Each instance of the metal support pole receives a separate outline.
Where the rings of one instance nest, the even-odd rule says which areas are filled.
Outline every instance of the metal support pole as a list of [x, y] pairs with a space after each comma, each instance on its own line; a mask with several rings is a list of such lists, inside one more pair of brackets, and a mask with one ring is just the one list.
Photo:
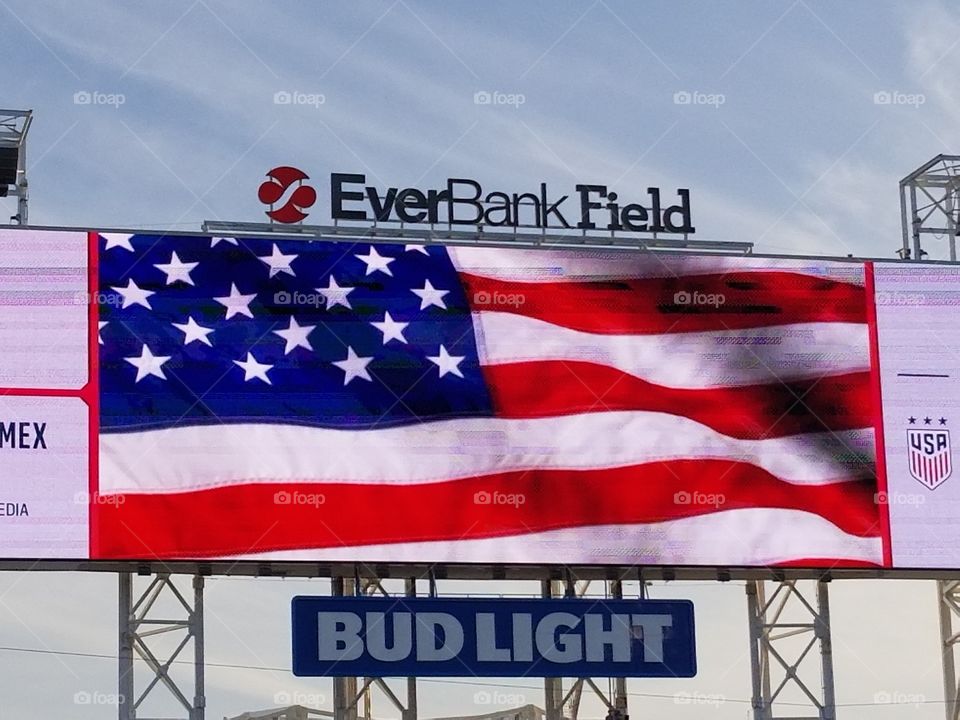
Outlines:
[[191, 712], [191, 720], [204, 720], [206, 703], [205, 692], [205, 648], [204, 625], [204, 603], [203, 599], [205, 582], [202, 575], [197, 575], [193, 577], [194, 600], [190, 631], [193, 636], [194, 646], [194, 706]]
[[[139, 709], [150, 694], [161, 688], [176, 701], [184, 714], [177, 716], [185, 720], [204, 720], [205, 708], [204, 675], [203, 578], [198, 576], [193, 579], [193, 593], [181, 592], [171, 575], [166, 573], [153, 576], [141, 593], [135, 594], [134, 574], [127, 572], [119, 573], [118, 616], [118, 717], [122, 720], [136, 720]], [[194, 644], [194, 685], [192, 691], [180, 686], [169, 671], [191, 640]], [[134, 669], [134, 655], [146, 666], [139, 692]], [[154, 638], [171, 634], [180, 635], [174, 643], [154, 643]]]
[[[621, 717], [626, 717], [628, 708], [627, 703], [627, 693], [626, 678], [622, 677], [614, 678], [614, 690], [613, 705], [620, 714]], [[622, 581], [618, 580], [610, 581], [610, 593], [613, 598], [617, 600], [622, 600], [623, 594]]]
[[960, 684], [957, 677], [954, 650], [960, 638], [960, 634], [955, 634], [952, 629], [954, 616], [960, 616], [960, 581], [937, 581], [937, 588], [942, 660], [945, 709], [946, 720], [960, 720], [960, 702], [958, 702], [958, 688]]
[[815, 618], [816, 634], [820, 644], [823, 706], [822, 717], [826, 720], [835, 720], [836, 714], [835, 690], [833, 671], [832, 641], [830, 631], [830, 620], [828, 590], [828, 583], [821, 580], [817, 582], [817, 617]]
[[27, 147], [25, 142], [21, 144], [18, 159], [18, 164], [16, 188], [16, 192], [18, 199], [18, 209], [19, 225], [24, 226], [28, 225], [28, 182], [26, 172], [26, 159]]
[[[563, 701], [562, 678], [544, 678], [545, 704], [545, 720], [562, 720]], [[541, 595], [545, 598], [549, 598], [553, 597], [552, 581], [548, 580], [541, 580]]]
[[[348, 678], [342, 677], [333, 677], [334, 713], [334, 720], [349, 720], [349, 706], [354, 702], [355, 694], [348, 694], [347, 682]], [[341, 597], [346, 594], [345, 579], [341, 577], [335, 577], [331, 579], [331, 594], [336, 597]]]
[[[773, 720], [777, 702], [786, 687], [798, 692], [810, 703], [805, 710], [798, 709], [796, 703], [791, 704], [789, 717], [795, 720], [835, 720], [836, 714], [827, 581], [817, 580], [812, 597], [805, 596], [796, 580], [772, 582], [773, 591], [767, 597], [764, 581], [747, 581], [746, 588], [749, 622], [753, 720]], [[807, 659], [815, 645], [819, 645], [820, 655], [819, 671], [821, 681], [819, 691], [811, 681], [814, 674], [813, 663]], [[775, 675], [776, 688], [772, 681]]]
[[[401, 715], [402, 720], [417, 720], [418, 709], [417, 690], [417, 677], [409, 677], [406, 679], [407, 693], [407, 698], [406, 707]], [[415, 597], [417, 593], [416, 590], [416, 578], [409, 578], [405, 580], [405, 595], [408, 597]]]
[[118, 720], [133, 720], [134, 686], [133, 661], [133, 646], [131, 622], [133, 613], [132, 606], [132, 577], [130, 572], [120, 572], [118, 576], [119, 586], [118, 605]]

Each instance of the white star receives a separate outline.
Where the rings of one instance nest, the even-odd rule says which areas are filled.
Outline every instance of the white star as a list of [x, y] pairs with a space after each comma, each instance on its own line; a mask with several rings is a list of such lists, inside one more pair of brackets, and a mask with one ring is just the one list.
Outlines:
[[327, 288], [316, 288], [316, 291], [322, 294], [326, 301], [326, 307], [329, 309], [337, 305], [342, 305], [348, 308], [352, 309], [347, 296], [356, 288], [350, 287], [339, 287], [332, 274]]
[[141, 356], [135, 357], [123, 358], [129, 363], [137, 368], [137, 376], [135, 382], [137, 383], [141, 380], [151, 375], [166, 380], [164, 373], [161, 366], [170, 359], [170, 356], [153, 356], [146, 344], [144, 343]]
[[104, 344], [101, 333], [102, 329], [107, 325], [108, 325], [108, 321], [98, 321], [98, 340], [100, 345]]
[[439, 376], [442, 377], [448, 373], [450, 373], [462, 378], [464, 377], [459, 367], [460, 362], [464, 360], [465, 356], [450, 356], [442, 344], [439, 350], [439, 355], [433, 357], [429, 356], [426, 358], [435, 364], [439, 367]]
[[371, 324], [383, 333], [383, 344], [385, 345], [391, 340], [397, 340], [404, 343], [408, 342], [403, 335], [403, 330], [410, 324], [407, 322], [399, 322], [392, 319], [389, 312], [385, 312], [384, 320], [381, 322], [371, 322]]
[[156, 267], [167, 275], [166, 285], [170, 285], [178, 281], [181, 281], [189, 285], [195, 285], [189, 273], [200, 263], [197, 262], [185, 263], [180, 260], [175, 251], [173, 251], [170, 262], [166, 264], [155, 264]]
[[421, 298], [420, 310], [423, 310], [432, 305], [445, 309], [446, 307], [443, 297], [450, 292], [443, 290], [439, 290], [433, 287], [429, 280], [425, 280], [424, 288], [420, 289], [411, 289], [412, 292]]
[[221, 242], [225, 242], [232, 245], [237, 246], [238, 244], [237, 239], [230, 237], [211, 237], [211, 248], [217, 246]]
[[314, 350], [307, 339], [310, 332], [317, 326], [313, 325], [299, 326], [296, 321], [295, 318], [291, 317], [289, 327], [286, 329], [272, 331], [286, 340], [286, 344], [284, 354], [288, 354], [298, 347], [304, 348], [308, 350]]
[[207, 328], [198, 324], [191, 316], [188, 316], [188, 321], [182, 324], [172, 323], [173, 326], [184, 332], [185, 336], [183, 342], [185, 346], [195, 340], [212, 347], [212, 343], [207, 336], [214, 331], [212, 328]]
[[295, 274], [291, 268], [292, 261], [299, 256], [294, 254], [288, 255], [284, 255], [275, 244], [272, 249], [271, 255], [267, 256], [258, 256], [260, 260], [270, 267], [269, 277], [273, 277], [277, 274], [285, 272], [295, 277]]
[[247, 295], [240, 294], [235, 284], [231, 283], [231, 291], [229, 296], [215, 298], [213, 299], [227, 307], [225, 319], [229, 319], [235, 315], [239, 314], [252, 318], [254, 313], [248, 307], [250, 303], [255, 297], [255, 293]]
[[342, 361], [334, 361], [332, 364], [340, 368], [345, 372], [344, 385], [345, 387], [353, 378], [358, 377], [372, 382], [366, 367], [372, 360], [372, 357], [358, 357], [355, 353], [352, 348], [348, 346], [347, 358]]
[[356, 254], [355, 257], [365, 263], [366, 267], [365, 275], [370, 275], [376, 271], [380, 271], [391, 277], [392, 273], [388, 265], [396, 259], [379, 255], [375, 247], [371, 246], [368, 254], [364, 255]]
[[132, 234], [108, 233], [99, 233], [106, 241], [105, 250], [108, 250], [112, 248], [119, 247], [134, 253], [134, 249], [130, 241]]
[[116, 291], [121, 294], [123, 298], [122, 309], [134, 305], [138, 304], [152, 310], [148, 297], [155, 294], [153, 291], [145, 290], [137, 286], [131, 278], [126, 288], [118, 287], [111, 287], [111, 289]]
[[273, 365], [257, 362], [250, 351], [248, 353], [245, 361], [232, 361], [244, 370], [245, 374], [244, 380], [249, 381], [253, 379], [259, 379], [268, 384], [273, 384], [267, 375], [267, 372], [272, 369]]
[[421, 244], [407, 244], [403, 247], [405, 252], [411, 251], [421, 253], [425, 255], [429, 255], [426, 246]]

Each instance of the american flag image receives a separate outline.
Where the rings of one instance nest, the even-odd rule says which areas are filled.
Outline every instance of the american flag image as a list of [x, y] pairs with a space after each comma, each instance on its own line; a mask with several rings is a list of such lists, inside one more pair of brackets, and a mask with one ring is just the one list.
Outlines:
[[884, 557], [878, 491], [867, 271], [861, 263], [594, 251], [539, 250], [208, 237], [101, 234], [99, 241], [100, 397], [99, 500], [92, 507], [92, 554], [100, 558], [227, 558], [332, 561], [714, 565], [881, 565]]

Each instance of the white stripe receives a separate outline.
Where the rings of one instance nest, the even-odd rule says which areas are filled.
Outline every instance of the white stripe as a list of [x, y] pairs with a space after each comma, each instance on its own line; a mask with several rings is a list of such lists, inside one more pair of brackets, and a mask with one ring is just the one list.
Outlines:
[[625, 251], [587, 250], [534, 250], [468, 247], [449, 247], [448, 252], [455, 267], [462, 272], [508, 281], [533, 282], [577, 281], [654, 278], [718, 273], [764, 271], [787, 271], [861, 285], [865, 282], [863, 263], [816, 260], [759, 258], [749, 256], [733, 257]]
[[653, 383], [674, 388], [703, 388], [757, 384], [821, 377], [827, 375], [869, 370], [868, 326], [857, 323], [801, 323], [752, 329], [642, 335], [604, 335], [572, 330], [537, 319], [511, 313], [481, 312], [473, 314], [481, 364], [487, 365], [542, 360], [585, 361], [609, 366]]
[[371, 430], [344, 430], [273, 424], [226, 424], [115, 434], [100, 434], [100, 492], [170, 492], [258, 482], [334, 482], [406, 484], [454, 480], [516, 470], [609, 468], [676, 459], [717, 458], [753, 463], [780, 478], [796, 484], [821, 484], [850, 478], [864, 467], [854, 459], [875, 457], [872, 429], [749, 441], [731, 439], [689, 419], [664, 413], [609, 412], [533, 419], [470, 418]]
[[691, 565], [739, 566], [768, 565], [801, 559], [827, 558], [882, 563], [882, 543], [879, 537], [863, 538], [848, 534], [818, 515], [796, 510], [751, 508], [726, 511], [701, 516], [641, 525], [611, 525], [572, 528], [498, 538], [407, 543], [281, 551], [244, 555], [237, 559], [428, 563], [496, 563], [517, 564], [561, 561], [566, 564]]

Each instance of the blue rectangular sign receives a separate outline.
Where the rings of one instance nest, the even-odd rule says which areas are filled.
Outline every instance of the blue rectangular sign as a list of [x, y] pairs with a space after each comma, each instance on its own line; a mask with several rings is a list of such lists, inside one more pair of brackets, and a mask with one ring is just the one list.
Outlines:
[[351, 676], [396, 677], [400, 676], [575, 677], [693, 677], [696, 672], [693, 603], [685, 600], [530, 599], [483, 599], [331, 597], [297, 596], [292, 601], [293, 671], [296, 676]]

